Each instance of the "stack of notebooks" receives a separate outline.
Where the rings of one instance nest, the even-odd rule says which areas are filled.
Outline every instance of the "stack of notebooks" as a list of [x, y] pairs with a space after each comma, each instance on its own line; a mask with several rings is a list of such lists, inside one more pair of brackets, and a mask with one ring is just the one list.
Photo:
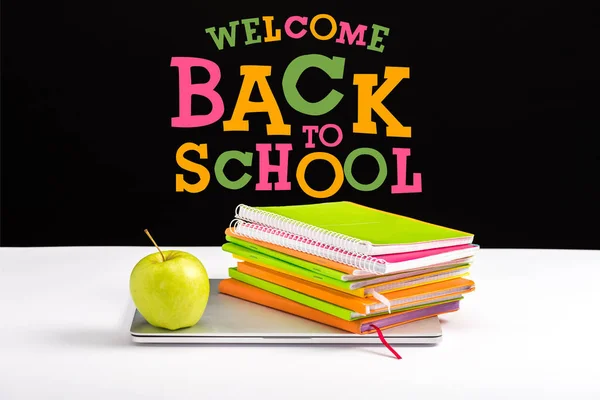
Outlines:
[[330, 202], [307, 205], [268, 207], [253, 207], [241, 205], [236, 208], [234, 221], [226, 231], [226, 243], [222, 246], [223, 250], [232, 254], [237, 261], [237, 266], [229, 269], [229, 278], [220, 283], [219, 292], [358, 334], [366, 334], [437, 315], [457, 311], [464, 294], [474, 290], [474, 282], [466, 278], [478, 248], [473, 242], [472, 234], [348, 202]]

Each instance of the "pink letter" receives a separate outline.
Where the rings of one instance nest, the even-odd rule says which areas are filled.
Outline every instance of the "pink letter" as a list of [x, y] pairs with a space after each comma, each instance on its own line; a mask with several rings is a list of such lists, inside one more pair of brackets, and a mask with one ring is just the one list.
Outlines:
[[[341, 128], [337, 125], [333, 124], [328, 124], [323, 126], [322, 126], [319, 132], [319, 137], [322, 144], [328, 147], [335, 147], [341, 143], [343, 136]], [[332, 143], [325, 141], [324, 135], [325, 131], [330, 128], [333, 128], [337, 133], [337, 139]]]
[[305, 148], [315, 148], [315, 145], [313, 141], [313, 134], [317, 132], [319, 129], [319, 127], [315, 125], [316, 126], [303, 126], [302, 128], [302, 132], [306, 132], [308, 137], [307, 140], [307, 144], [306, 142]]
[[418, 193], [422, 192], [422, 186], [421, 173], [413, 173], [413, 185], [410, 186], [406, 184], [407, 178], [406, 174], [407, 172], [407, 157], [410, 156], [410, 149], [400, 148], [393, 148], [393, 154], [396, 155], [397, 161], [397, 175], [398, 183], [391, 188], [392, 194], [409, 193]]
[[285, 31], [287, 35], [291, 38], [295, 39], [299, 39], [303, 37], [306, 33], [306, 29], [304, 27], [300, 32], [296, 33], [295, 33], [291, 31], [291, 25], [295, 22], [300, 22], [302, 26], [306, 26], [308, 19], [307, 17], [296, 16], [292, 16], [287, 19], [284, 26]]
[[[222, 98], [214, 89], [219, 82], [221, 77], [221, 73], [217, 64], [209, 60], [200, 58], [188, 57], [173, 57], [170, 65], [178, 67], [179, 77], [179, 117], [172, 117], [172, 127], [186, 128], [207, 126], [219, 120], [224, 113], [224, 106]], [[192, 95], [200, 95], [205, 97], [211, 102], [212, 108], [211, 112], [206, 115], [191, 115], [192, 106], [191, 103]], [[192, 84], [191, 79], [191, 67], [203, 67], [209, 72], [209, 80], [205, 83]]]
[[292, 144], [286, 143], [277, 143], [275, 146], [276, 150], [280, 152], [280, 165], [271, 165], [269, 161], [269, 154], [272, 149], [272, 144], [268, 143], [269, 144], [256, 144], [256, 149], [259, 153], [259, 181], [256, 185], [256, 190], [265, 191], [273, 190], [272, 185], [269, 181], [269, 172], [276, 172], [278, 175], [278, 182], [275, 183], [275, 191], [291, 190], [291, 183], [287, 181], [288, 169], [288, 154], [292, 149]]
[[352, 45], [357, 38], [356, 45], [365, 46], [364, 36], [367, 26], [359, 24], [353, 33], [349, 23], [341, 21], [339, 24], [340, 26], [340, 35], [336, 42], [337, 43], [345, 44], [345, 40], [344, 37], [347, 36], [348, 38], [348, 44]]

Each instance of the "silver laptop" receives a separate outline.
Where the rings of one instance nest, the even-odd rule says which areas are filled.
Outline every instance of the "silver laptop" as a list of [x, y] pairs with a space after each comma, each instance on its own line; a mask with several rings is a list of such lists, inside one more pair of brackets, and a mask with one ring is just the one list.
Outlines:
[[[133, 341], [140, 343], [191, 343], [206, 344], [210, 343], [229, 344], [250, 344], [254, 343], [269, 344], [283, 343], [288, 344], [355, 344], [364, 345], [381, 343], [376, 333], [363, 335], [354, 334], [260, 305], [219, 293], [218, 288], [219, 280], [211, 280], [211, 294], [204, 314], [199, 323], [192, 327], [173, 331], [157, 328], [149, 324], [136, 309], [130, 331]], [[435, 344], [442, 340], [441, 326], [436, 316], [382, 331], [386, 339], [390, 344]]]

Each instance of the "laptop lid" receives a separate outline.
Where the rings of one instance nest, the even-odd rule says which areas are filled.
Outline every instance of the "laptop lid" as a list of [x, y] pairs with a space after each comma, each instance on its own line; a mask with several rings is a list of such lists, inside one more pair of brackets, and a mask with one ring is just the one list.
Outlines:
[[[140, 343], [249, 343], [274, 343], [307, 344], [311, 343], [338, 344], [381, 344], [376, 333], [364, 335], [359, 335], [347, 332], [296, 316], [229, 296], [218, 292], [219, 280], [210, 280], [211, 292], [205, 313], [195, 326], [174, 331], [155, 327], [149, 324], [136, 309], [130, 331], [133, 341]], [[384, 334], [388, 342], [394, 344], [434, 344], [440, 342], [442, 335], [441, 327], [437, 316], [384, 330]]]

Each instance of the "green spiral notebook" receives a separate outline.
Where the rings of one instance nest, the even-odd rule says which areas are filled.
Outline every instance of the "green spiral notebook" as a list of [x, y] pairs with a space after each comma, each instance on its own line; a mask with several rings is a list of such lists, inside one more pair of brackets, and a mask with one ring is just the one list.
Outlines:
[[342, 250], [369, 255], [381, 255], [408, 252], [473, 243], [473, 235], [469, 233], [419, 220], [379, 210], [350, 202], [343, 201], [301, 205], [262, 207], [252, 207], [241, 204], [235, 210], [235, 218], [296, 235], [327, 245], [334, 246]]

